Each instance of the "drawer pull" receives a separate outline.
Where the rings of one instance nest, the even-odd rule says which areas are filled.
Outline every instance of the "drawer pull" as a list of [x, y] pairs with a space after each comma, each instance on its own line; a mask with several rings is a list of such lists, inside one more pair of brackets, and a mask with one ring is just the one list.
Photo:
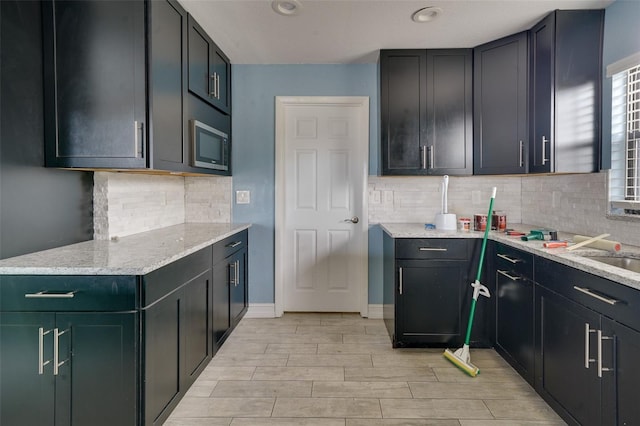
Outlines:
[[44, 373], [44, 367], [52, 361], [50, 360], [44, 361], [44, 336], [50, 333], [53, 330], [44, 331], [44, 328], [40, 327], [39, 330], [39, 339], [38, 368], [38, 374], [41, 375]]
[[610, 305], [614, 305], [622, 303], [624, 303], [619, 300], [608, 297], [603, 296], [596, 293], [591, 290], [592, 289], [576, 286], [574, 284], [573, 288], [578, 291], [589, 296], [606, 303]]
[[516, 281], [521, 279], [521, 277], [519, 276], [514, 276], [510, 275], [507, 271], [499, 270], [496, 272], [506, 277], [511, 280]]
[[403, 269], [401, 266], [399, 269], [399, 295], [402, 295], [403, 293]]
[[520, 259], [510, 257], [506, 255], [501, 254], [497, 254], [498, 257], [508, 261], [511, 263], [515, 264], [521, 262], [523, 261]]
[[449, 249], [445, 248], [435, 248], [425, 247], [421, 247], [420, 246], [419, 251], [432, 251], [441, 252], [445, 252]]
[[229, 248], [234, 248], [242, 244], [242, 241], [235, 241], [237, 242], [230, 243], [225, 246]]
[[74, 291], [63, 293], [50, 293], [47, 291], [40, 291], [36, 293], [31, 293], [25, 294], [25, 298], [73, 298], [76, 291]]

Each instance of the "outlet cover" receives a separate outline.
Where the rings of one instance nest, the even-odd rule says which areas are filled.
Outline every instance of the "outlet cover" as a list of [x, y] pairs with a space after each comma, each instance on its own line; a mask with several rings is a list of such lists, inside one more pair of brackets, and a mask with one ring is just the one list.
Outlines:
[[236, 204], [249, 204], [250, 202], [250, 191], [246, 190], [237, 190], [236, 193]]

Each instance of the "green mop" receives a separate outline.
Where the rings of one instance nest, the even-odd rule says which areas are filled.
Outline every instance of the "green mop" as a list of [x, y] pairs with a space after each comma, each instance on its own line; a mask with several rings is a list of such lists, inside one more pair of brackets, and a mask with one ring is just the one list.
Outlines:
[[493, 187], [487, 218], [487, 224], [485, 228], [480, 257], [476, 279], [471, 285], [473, 289], [472, 303], [463, 347], [459, 348], [454, 352], [449, 349], [445, 350], [443, 356], [471, 377], [475, 377], [480, 372], [479, 368], [472, 364], [470, 360], [469, 346], [473, 322], [477, 300], [480, 295], [490, 298], [490, 293], [487, 287], [481, 284], [480, 280], [488, 235], [490, 228], [494, 201], [496, 196], [497, 188]]

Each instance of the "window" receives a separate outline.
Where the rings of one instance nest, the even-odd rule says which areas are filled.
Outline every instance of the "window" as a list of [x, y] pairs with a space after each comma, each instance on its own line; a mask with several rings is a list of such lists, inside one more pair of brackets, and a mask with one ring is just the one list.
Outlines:
[[611, 75], [612, 79], [612, 168], [610, 174], [610, 196], [612, 214], [640, 215], [640, 65], [637, 64], [629, 68]]
[[625, 199], [632, 201], [640, 201], [640, 177], [639, 173], [640, 169], [639, 164], [640, 142], [640, 66], [636, 66], [627, 72], [627, 100], [626, 104], [627, 108], [627, 123], [626, 150]]

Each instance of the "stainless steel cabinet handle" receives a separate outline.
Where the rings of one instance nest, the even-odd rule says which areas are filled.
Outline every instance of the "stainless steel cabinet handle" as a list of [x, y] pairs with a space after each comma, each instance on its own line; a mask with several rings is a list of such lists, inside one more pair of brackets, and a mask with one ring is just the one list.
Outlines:
[[220, 78], [219, 74], [216, 73], [216, 96], [219, 101], [220, 99]]
[[234, 248], [242, 244], [242, 241], [235, 241], [237, 242], [230, 243], [225, 246], [229, 248]]
[[215, 98], [216, 96], [216, 74], [214, 71], [214, 73], [210, 75], [209, 82], [209, 88], [210, 86], [209, 92], [209, 96]]
[[431, 145], [429, 148], [429, 164], [427, 167], [431, 169], [433, 169], [436, 165], [436, 156], [435, 151], [436, 153], [436, 149], [435, 145]]
[[519, 167], [524, 167], [524, 145], [522, 140], [520, 140], [519, 143]]
[[[236, 284], [236, 262], [234, 262], [229, 264], [229, 284], [234, 286], [235, 288]], [[232, 269], [233, 267], [233, 271]]]
[[402, 295], [403, 293], [403, 269], [401, 266], [399, 269], [399, 294]]
[[239, 269], [240, 263], [239, 265], [239, 260], [236, 260], [236, 264], [235, 271], [236, 275], [235, 282], [236, 287], [239, 283]]
[[613, 298], [607, 297], [602, 296], [593, 292], [592, 291], [591, 289], [577, 286], [574, 285], [573, 288], [578, 291], [610, 305], [615, 305], [621, 303], [621, 301]]
[[427, 148], [426, 146], [422, 146], [420, 147], [421, 155], [421, 169], [427, 169]]
[[44, 336], [50, 333], [53, 330], [44, 331], [44, 328], [40, 327], [39, 330], [39, 342], [38, 365], [38, 374], [41, 375], [44, 373], [44, 366], [50, 363], [51, 360], [44, 361]]
[[602, 368], [602, 340], [613, 340], [613, 337], [605, 336], [602, 335], [602, 330], [597, 330], [598, 350], [597, 374], [600, 379], [603, 371], [607, 372], [615, 370], [612, 368]]
[[54, 361], [53, 365], [54, 375], [59, 375], [59, 367], [65, 364], [68, 360], [68, 358], [60, 362], [59, 349], [59, 337], [63, 335], [69, 331], [69, 329], [59, 332], [59, 328], [54, 328], [53, 333], [54, 331]]
[[506, 277], [511, 280], [516, 281], [521, 279], [521, 277], [517, 276], [513, 276], [508, 273], [507, 271], [501, 270], [497, 270], [497, 274], [498, 273]]
[[50, 293], [46, 290], [45, 290], [35, 293], [31, 293], [25, 294], [25, 298], [73, 298], [76, 292], [77, 291], [73, 291], [64, 293]]
[[359, 217], [355, 216], [351, 218], [344, 219], [344, 222], [349, 222], [355, 224], [359, 223]]
[[136, 120], [134, 123], [134, 154], [135, 158], [142, 158], [144, 153], [144, 123]]
[[591, 362], [595, 362], [596, 360], [592, 358], [591, 359], [589, 355], [590, 349], [590, 333], [592, 333], [596, 332], [596, 330], [590, 328], [590, 324], [589, 323], [585, 323], [585, 344], [584, 353], [585, 357], [584, 359], [585, 363], [584, 364], [586, 369], [588, 369]]
[[509, 256], [501, 254], [497, 254], [498, 257], [505, 260], [509, 261], [511, 263], [516, 264], [523, 261], [521, 259], [513, 258]]
[[545, 136], [542, 136], [542, 165], [544, 165], [550, 160], [546, 158], [546, 144], [550, 142], [549, 141]]
[[428, 251], [441, 252], [445, 252], [449, 250], [446, 248], [437, 248], [425, 247], [421, 247], [420, 246], [419, 251]]

